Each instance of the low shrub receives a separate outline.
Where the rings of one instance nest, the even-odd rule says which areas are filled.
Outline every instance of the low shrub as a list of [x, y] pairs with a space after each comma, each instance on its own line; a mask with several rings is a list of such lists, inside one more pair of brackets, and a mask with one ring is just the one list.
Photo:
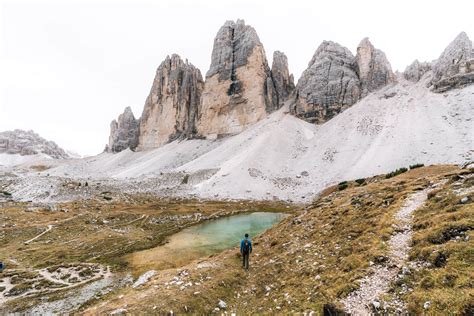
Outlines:
[[347, 188], [348, 186], [347, 182], [343, 182], [345, 183], [340, 183], [338, 186], [338, 190], [341, 191]]
[[364, 184], [365, 182], [365, 178], [359, 178], [361, 179], [357, 179], [354, 181], [360, 185]]
[[416, 163], [418, 164], [410, 165], [409, 168], [410, 170], [413, 169], [419, 168], [424, 166], [424, 164]]
[[400, 168], [385, 175], [385, 177], [386, 179], [394, 177], [400, 174], [404, 173], [408, 171], [408, 169], [404, 167], [403, 167], [401, 168]]

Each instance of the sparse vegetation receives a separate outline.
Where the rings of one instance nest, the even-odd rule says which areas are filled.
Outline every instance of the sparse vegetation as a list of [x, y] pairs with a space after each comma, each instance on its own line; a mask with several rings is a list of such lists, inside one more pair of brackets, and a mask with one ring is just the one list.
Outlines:
[[400, 168], [396, 170], [385, 175], [385, 178], [388, 179], [396, 176], [406, 172], [408, 171], [408, 169], [404, 167], [403, 167], [401, 168]]
[[50, 169], [50, 166], [42, 165], [34, 165], [30, 167], [32, 169], [39, 172], [44, 171]]
[[343, 181], [339, 183], [338, 186], [338, 190], [340, 191], [344, 190], [348, 187], [348, 183], [347, 181]]
[[[65, 203], [57, 207], [69, 209], [69, 213], [40, 211], [36, 212], [24, 212], [29, 203], [21, 203], [0, 209], [0, 221], [8, 226], [0, 251], [16, 259], [23, 267], [51, 267], [52, 272], [62, 266], [79, 262], [93, 262], [111, 266], [114, 272], [131, 272], [135, 278], [145, 271], [135, 270], [125, 258], [131, 253], [159, 245], [170, 235], [196, 222], [193, 214], [226, 216], [233, 213], [261, 210], [270, 211], [290, 211], [294, 214], [255, 240], [250, 273], [243, 272], [237, 249], [233, 249], [172, 269], [160, 271], [141, 289], [123, 288], [91, 303], [84, 312], [91, 314], [104, 314], [126, 305], [129, 313], [166, 313], [172, 310], [176, 313], [209, 314], [214, 310], [220, 298], [226, 302], [229, 311], [235, 310], [240, 314], [272, 314], [315, 311], [318, 315], [325, 308], [334, 311], [341, 310], [340, 300], [359, 287], [360, 280], [369, 273], [371, 263], [384, 264], [387, 257], [387, 243], [394, 231], [394, 215], [403, 204], [407, 196], [443, 179], [453, 179], [433, 191], [425, 206], [414, 212], [414, 236], [410, 259], [419, 266], [396, 282], [392, 290], [398, 292], [404, 286], [414, 290], [405, 292], [402, 296], [412, 314], [430, 313], [442, 314], [446, 311], [461, 314], [472, 309], [473, 244], [471, 231], [474, 226], [473, 193], [468, 193], [468, 202], [460, 204], [461, 196], [456, 193], [473, 185], [474, 178], [467, 172], [452, 166], [432, 166], [409, 171], [395, 178], [373, 177], [365, 180], [362, 186], [358, 181], [342, 182], [327, 189], [310, 205], [302, 209], [275, 202], [204, 202], [189, 200], [156, 199], [150, 196], [126, 196], [126, 203], [118, 199], [108, 203], [100, 196], [95, 200]], [[43, 230], [51, 222], [56, 226], [47, 235], [26, 246], [22, 242], [33, 237]], [[15, 301], [15, 309], [39, 302], [39, 298], [33, 296], [21, 302]], [[26, 275], [19, 275], [11, 280], [17, 285], [27, 282]], [[178, 285], [169, 283], [177, 274], [184, 283]], [[427, 311], [422, 307], [426, 301], [432, 302]], [[81, 275], [88, 275], [92, 271], [76, 270]], [[74, 282], [73, 277], [67, 275], [68, 282]], [[344, 191], [337, 189], [346, 184]], [[189, 282], [193, 285], [181, 287]]]
[[[208, 268], [197, 268], [196, 262], [180, 268], [160, 272], [143, 290], [137, 292], [125, 290], [115, 295], [125, 295], [120, 301], [111, 300], [105, 305], [97, 305], [86, 312], [94, 314], [108, 312], [126, 304], [129, 312], [186, 312], [196, 314], [207, 314], [212, 312], [220, 298], [227, 303], [228, 311], [236, 310], [240, 314], [272, 314], [315, 311], [318, 315], [330, 306], [331, 311], [342, 310], [339, 300], [358, 288], [360, 279], [367, 275], [371, 261], [383, 264], [387, 257], [387, 243], [393, 232], [394, 215], [404, 203], [406, 197], [453, 172], [456, 167], [443, 166], [423, 168], [408, 172], [396, 179], [386, 179], [382, 176], [372, 178], [363, 186], [350, 186], [342, 191], [337, 190], [339, 184], [327, 190], [310, 206], [267, 231], [262, 237], [254, 239], [254, 255], [251, 259], [251, 269], [249, 275], [240, 269], [240, 258], [236, 249], [229, 250], [198, 262], [213, 264]], [[184, 270], [188, 276], [181, 281], [201, 285], [182, 288], [163, 285]], [[448, 285], [458, 281], [454, 272], [443, 278]], [[424, 281], [424, 287], [436, 286], [437, 278], [431, 278]], [[452, 258], [450, 253], [445, 266]], [[441, 265], [443, 260], [441, 255], [438, 260]], [[413, 275], [406, 275], [408, 280]]]
[[[474, 217], [474, 204], [470, 203], [458, 205], [460, 197], [453, 193], [453, 184], [456, 183], [457, 190], [473, 187], [474, 177], [461, 177], [457, 174], [451, 177], [455, 181], [450, 181], [441, 187], [433, 191], [426, 205], [415, 212], [413, 246], [409, 259], [418, 262], [423, 267], [412, 274], [408, 280], [408, 284], [414, 290], [404, 295], [410, 314], [420, 314], [427, 312], [434, 315], [448, 312], [454, 315], [468, 315], [472, 312], [474, 292], [473, 284], [474, 268], [474, 243], [473, 239]], [[428, 310], [424, 309], [423, 306], [426, 301], [432, 302]], [[472, 168], [469, 173], [474, 173]]]
[[356, 179], [355, 182], [360, 185], [363, 185], [365, 182], [366, 181], [365, 178], [358, 178], [360, 179]]
[[182, 180], [181, 184], [187, 184], [189, 179], [189, 174], [185, 174], [185, 175]]
[[409, 166], [410, 170], [422, 167], [424, 166], [424, 164], [418, 163], [417, 164], [411, 165]]

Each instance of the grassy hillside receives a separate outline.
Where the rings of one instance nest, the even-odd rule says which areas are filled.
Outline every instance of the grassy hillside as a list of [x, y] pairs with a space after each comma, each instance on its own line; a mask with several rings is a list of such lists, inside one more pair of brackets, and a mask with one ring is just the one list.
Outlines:
[[349, 181], [327, 189], [316, 201], [303, 209], [295, 209], [296, 213], [254, 240], [255, 249], [251, 259], [251, 269], [247, 272], [243, 271], [237, 249], [232, 249], [177, 269], [161, 271], [144, 286], [136, 289], [126, 288], [103, 299], [88, 309], [86, 313], [108, 312], [121, 308], [131, 312], [146, 312], [207, 313], [217, 311], [219, 300], [225, 301], [225, 311], [243, 313], [310, 312], [322, 313], [325, 308], [333, 311], [342, 308], [340, 300], [359, 287], [359, 280], [368, 273], [371, 265], [383, 264], [387, 259], [387, 243], [394, 229], [394, 215], [409, 195], [437, 183], [447, 181], [430, 194], [426, 205], [414, 213], [414, 245], [410, 253], [410, 272], [401, 274], [384, 299], [389, 300], [396, 294], [401, 296], [410, 312], [419, 313], [426, 309], [432, 313], [470, 313], [472, 309], [473, 249], [472, 232], [474, 212], [473, 170], [462, 170], [453, 166], [433, 166], [416, 169], [390, 177], [380, 176], [363, 180]]

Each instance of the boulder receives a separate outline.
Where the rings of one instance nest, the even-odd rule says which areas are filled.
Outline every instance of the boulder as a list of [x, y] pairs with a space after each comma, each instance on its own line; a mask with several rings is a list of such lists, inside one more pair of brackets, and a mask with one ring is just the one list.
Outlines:
[[293, 75], [289, 73], [288, 60], [285, 54], [279, 51], [275, 51], [273, 55], [273, 59], [271, 71], [273, 81], [275, 85], [278, 98], [280, 103], [285, 102], [294, 90], [295, 88]]
[[164, 144], [179, 138], [192, 138], [197, 134], [196, 127], [197, 114], [199, 110], [200, 99], [204, 84], [200, 70], [187, 61], [183, 61], [178, 55], [174, 54], [165, 59], [157, 69], [151, 90], [145, 104], [140, 122], [138, 145], [138, 150], [145, 150], [159, 147]]
[[116, 153], [129, 148], [134, 151], [138, 144], [139, 125], [139, 121], [135, 119], [135, 118], [130, 107], [126, 107], [123, 113], [119, 115], [118, 120], [113, 120], [110, 125], [110, 131], [109, 142], [106, 147], [106, 151], [109, 152]]
[[357, 53], [355, 58], [356, 70], [361, 86], [361, 97], [365, 96], [369, 93], [378, 89], [388, 84], [396, 81], [395, 75], [392, 71], [391, 66], [383, 52], [372, 45], [368, 38], [364, 38], [357, 47]]
[[359, 100], [361, 92], [360, 87], [360, 82], [354, 64], [354, 57], [348, 49], [338, 44], [331, 41], [324, 41], [318, 48], [309, 63], [307, 68], [303, 73], [296, 87], [296, 97], [295, 101], [290, 108], [291, 113], [311, 123], [322, 123], [330, 119]]
[[416, 59], [412, 64], [407, 67], [403, 73], [403, 77], [407, 80], [414, 82], [418, 82], [423, 76], [426, 73], [431, 70], [432, 66], [431, 67], [431, 63], [425, 62], [420, 62]]
[[206, 75], [206, 80], [201, 100], [201, 107], [197, 126], [197, 130], [199, 135], [213, 138], [220, 135], [233, 134], [239, 133], [251, 125], [264, 118], [279, 107], [278, 96], [272, 78], [263, 47], [254, 28], [248, 25], [241, 19], [236, 22], [228, 21], [220, 28], [214, 41], [211, 64], [210, 68]]

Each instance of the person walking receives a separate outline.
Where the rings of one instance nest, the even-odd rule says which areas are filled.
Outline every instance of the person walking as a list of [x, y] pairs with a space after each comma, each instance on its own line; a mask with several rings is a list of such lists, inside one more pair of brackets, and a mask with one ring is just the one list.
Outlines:
[[247, 270], [248, 270], [249, 266], [249, 256], [252, 251], [252, 244], [248, 234], [246, 232], [245, 237], [241, 242], [240, 248], [240, 252], [242, 256], [243, 260], [243, 268]]

